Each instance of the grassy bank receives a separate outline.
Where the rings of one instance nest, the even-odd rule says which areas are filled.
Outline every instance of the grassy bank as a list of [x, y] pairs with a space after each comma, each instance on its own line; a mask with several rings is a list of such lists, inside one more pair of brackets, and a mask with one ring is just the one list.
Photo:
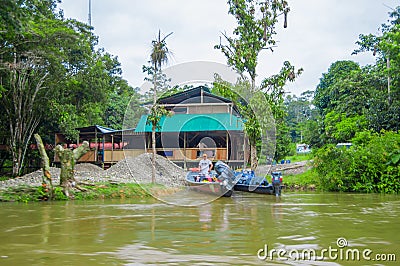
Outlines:
[[302, 173], [294, 175], [295, 174], [284, 175], [283, 179], [284, 189], [287, 190], [316, 190], [320, 188], [318, 186], [319, 182], [318, 175], [315, 169], [310, 169]]
[[[111, 199], [120, 198], [140, 198], [172, 193], [177, 189], [168, 188], [157, 184], [136, 184], [128, 183], [124, 184], [104, 183], [99, 183], [94, 185], [86, 185], [80, 186], [86, 191], [73, 190], [72, 197], [75, 200]], [[0, 201], [7, 202], [33, 202], [50, 200], [43, 187], [35, 187], [21, 186], [14, 188], [8, 188], [0, 191]], [[55, 187], [52, 200], [60, 201], [61, 200], [71, 200], [63, 194], [61, 187]]]

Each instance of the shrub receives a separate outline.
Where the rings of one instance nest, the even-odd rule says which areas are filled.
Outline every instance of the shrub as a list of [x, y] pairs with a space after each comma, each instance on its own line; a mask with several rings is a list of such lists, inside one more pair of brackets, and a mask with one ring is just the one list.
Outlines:
[[400, 159], [397, 159], [397, 153], [400, 149], [400, 134], [393, 132], [383, 132], [380, 134], [372, 134], [368, 132], [361, 132], [355, 136], [352, 147], [348, 148], [337, 148], [333, 145], [328, 145], [317, 151], [314, 165], [319, 175], [320, 183], [322, 189], [330, 191], [378, 192], [387, 193], [398, 193], [400, 190], [400, 184], [399, 180], [400, 172]]

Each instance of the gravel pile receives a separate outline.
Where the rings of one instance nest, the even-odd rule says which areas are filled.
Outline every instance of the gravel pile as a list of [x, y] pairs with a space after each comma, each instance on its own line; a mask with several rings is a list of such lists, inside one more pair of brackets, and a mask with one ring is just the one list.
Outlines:
[[[133, 158], [127, 158], [119, 162], [108, 169], [104, 171], [102, 168], [92, 164], [84, 163], [77, 164], [75, 167], [75, 179], [79, 182], [91, 183], [100, 182], [133, 183], [151, 183], [152, 175], [151, 154], [143, 154]], [[168, 187], [178, 187], [184, 185], [186, 173], [183, 169], [178, 166], [164, 157], [156, 155], [156, 183], [164, 185]], [[42, 180], [43, 170], [38, 170], [21, 177], [2, 181], [0, 181], [0, 189], [10, 187], [15, 187], [23, 185], [30, 186], [41, 186]], [[60, 176], [60, 168], [51, 167], [50, 171], [52, 178], [52, 183], [56, 185], [60, 183], [59, 174]]]
[[[42, 182], [43, 171], [41, 169], [34, 172], [25, 175], [21, 177], [18, 177], [13, 179], [9, 179], [4, 181], [0, 181], [0, 189], [3, 188], [11, 187], [26, 186], [39, 186], [43, 183]], [[60, 180], [59, 182], [60, 169], [55, 167], [50, 167], [50, 171], [52, 179], [52, 183], [55, 184], [59, 184]]]
[[[75, 173], [75, 179], [79, 182], [89, 182], [87, 183], [103, 182], [107, 180], [104, 180], [104, 173], [105, 171], [100, 167], [96, 165], [88, 163], [78, 163], [80, 164], [76, 164], [74, 169]], [[55, 183], [58, 184], [60, 183]]]
[[88, 163], [80, 163], [75, 165], [75, 171], [80, 172], [103, 172], [104, 170], [100, 167], [96, 165]]
[[[110, 180], [120, 182], [128, 182], [151, 183], [152, 179], [152, 167], [151, 162], [152, 154], [146, 153], [133, 158], [130, 157], [123, 160], [114, 165], [105, 171], [105, 176], [109, 177]], [[177, 187], [183, 185], [186, 174], [184, 170], [164, 157], [157, 154], [155, 158], [156, 166], [156, 174], [155, 178], [157, 183], [170, 187]]]

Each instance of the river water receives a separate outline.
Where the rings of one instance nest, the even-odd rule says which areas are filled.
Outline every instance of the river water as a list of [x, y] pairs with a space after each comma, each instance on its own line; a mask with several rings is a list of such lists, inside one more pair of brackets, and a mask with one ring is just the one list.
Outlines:
[[[396, 265], [400, 260], [400, 195], [318, 193], [285, 193], [279, 198], [269, 195], [261, 195], [245, 193], [236, 193], [230, 198], [221, 198], [210, 203], [194, 207], [185, 207], [164, 203], [154, 198], [93, 201], [86, 202], [80, 201], [31, 203], [0, 203], [0, 265], [220, 265], [361, 265]], [[306, 254], [317, 253], [311, 259]]]

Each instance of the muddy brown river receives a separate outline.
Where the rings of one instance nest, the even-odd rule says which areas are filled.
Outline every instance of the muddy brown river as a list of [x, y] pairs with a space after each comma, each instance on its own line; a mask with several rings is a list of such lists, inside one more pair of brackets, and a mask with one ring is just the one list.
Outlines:
[[[187, 207], [164, 203], [154, 198], [140, 199], [30, 203], [0, 203], [0, 265], [206, 265], [396, 265], [400, 264], [400, 195], [322, 193], [285, 193], [279, 198], [269, 195], [260, 195], [245, 193], [236, 193], [230, 198], [222, 198], [200, 206]], [[189, 200], [179, 195], [175, 202]]]

